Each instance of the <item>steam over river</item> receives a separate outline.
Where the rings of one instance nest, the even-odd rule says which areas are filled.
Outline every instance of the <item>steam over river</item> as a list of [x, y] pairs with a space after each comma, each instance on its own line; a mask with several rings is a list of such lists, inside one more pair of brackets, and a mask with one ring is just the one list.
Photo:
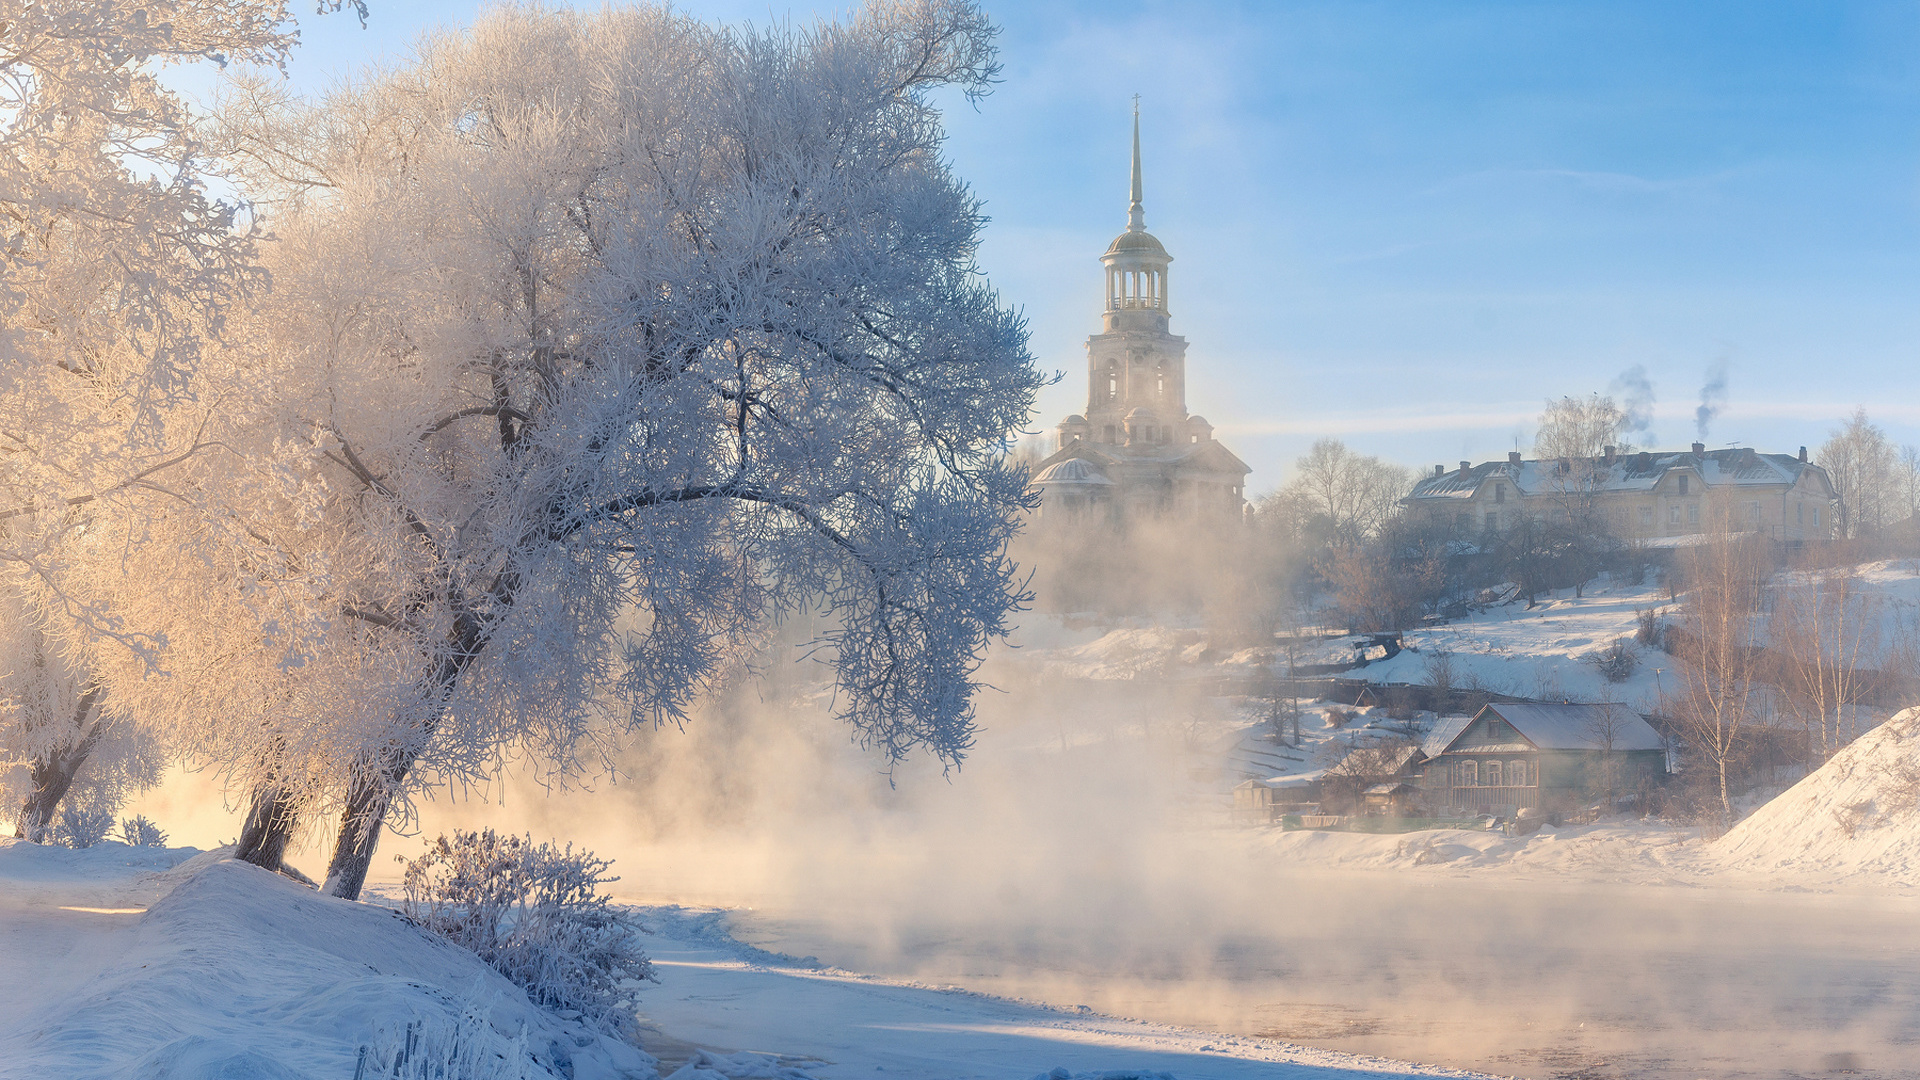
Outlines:
[[1850, 1071], [1873, 1077], [1920, 1077], [1920, 903], [1909, 897], [1449, 877], [1327, 874], [1273, 881], [1271, 910], [1232, 917], [1201, 905], [1184, 920], [1102, 922], [1109, 897], [1087, 896], [1083, 910], [1037, 911], [1031, 925], [1013, 930], [998, 918], [937, 917], [843, 906], [830, 916], [762, 908], [736, 916], [736, 933], [754, 944], [852, 969], [1186, 1025], [1525, 1077], [1586, 1078], [1802, 1077]]

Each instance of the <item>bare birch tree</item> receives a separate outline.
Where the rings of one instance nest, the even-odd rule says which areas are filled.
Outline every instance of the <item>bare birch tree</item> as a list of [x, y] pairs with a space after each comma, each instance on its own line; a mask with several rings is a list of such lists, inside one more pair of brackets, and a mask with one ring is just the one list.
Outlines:
[[1871, 422], [1864, 408], [1858, 408], [1818, 450], [1818, 460], [1825, 469], [1839, 498], [1839, 536], [1847, 540], [1871, 536], [1899, 520], [1897, 483], [1898, 453], [1883, 429]]
[[1774, 680], [1783, 692], [1789, 708], [1802, 719], [1811, 748], [1825, 761], [1855, 737], [1852, 710], [1869, 688], [1868, 678], [1883, 662], [1880, 602], [1862, 589], [1852, 566], [1834, 569], [1805, 571], [1773, 589], [1769, 626], [1770, 650], [1776, 669]]
[[1326, 438], [1315, 441], [1308, 454], [1297, 460], [1293, 477], [1286, 484], [1280, 497], [1293, 500], [1298, 509], [1316, 520], [1310, 528], [1325, 535], [1330, 546], [1353, 549], [1374, 536], [1400, 511], [1400, 500], [1413, 487], [1411, 472], [1375, 457], [1356, 454], [1337, 439]]
[[1680, 727], [1687, 752], [1713, 770], [1722, 827], [1730, 823], [1733, 815], [1730, 781], [1739, 761], [1745, 732], [1756, 716], [1762, 639], [1759, 624], [1762, 596], [1771, 568], [1765, 542], [1755, 534], [1741, 531], [1729, 503], [1717, 501], [1709, 505], [1709, 528], [1704, 542], [1688, 550], [1685, 557], [1686, 591], [1680, 599], [1681, 687], [1672, 711]]

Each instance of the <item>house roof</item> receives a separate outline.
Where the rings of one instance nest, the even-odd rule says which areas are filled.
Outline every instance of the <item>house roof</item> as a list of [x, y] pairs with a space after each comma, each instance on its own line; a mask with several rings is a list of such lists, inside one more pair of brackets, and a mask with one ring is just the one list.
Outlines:
[[1618, 455], [1610, 466], [1600, 459], [1579, 459], [1578, 468], [1563, 472], [1557, 460], [1489, 461], [1463, 470], [1455, 469], [1419, 480], [1407, 500], [1422, 501], [1471, 498], [1485, 482], [1496, 479], [1512, 484], [1520, 496], [1563, 494], [1575, 483], [1581, 492], [1624, 493], [1652, 490], [1670, 472], [1681, 470], [1698, 477], [1707, 488], [1791, 486], [1809, 472], [1826, 482], [1825, 470], [1787, 454], [1765, 454], [1742, 448], [1705, 451], [1702, 455], [1689, 452], [1655, 452]]
[[[1492, 713], [1507, 722], [1536, 749], [1641, 751], [1665, 749], [1665, 743], [1637, 712], [1623, 705], [1523, 703], [1496, 703], [1487, 705], [1476, 716]], [[1468, 725], [1462, 724], [1441, 748], [1440, 753], [1450, 749]]]
[[1423, 742], [1421, 749], [1428, 758], [1435, 757], [1444, 752], [1448, 747], [1472, 722], [1473, 716], [1458, 715], [1441, 717], [1437, 719]]

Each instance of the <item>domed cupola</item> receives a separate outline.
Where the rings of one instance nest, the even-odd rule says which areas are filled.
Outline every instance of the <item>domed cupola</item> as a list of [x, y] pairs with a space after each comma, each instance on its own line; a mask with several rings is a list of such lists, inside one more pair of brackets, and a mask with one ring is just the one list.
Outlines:
[[1127, 329], [1165, 329], [1168, 314], [1167, 295], [1168, 264], [1173, 260], [1159, 240], [1145, 230], [1143, 205], [1138, 102], [1134, 114], [1129, 215], [1128, 229], [1115, 239], [1100, 259], [1106, 269], [1107, 286], [1104, 319], [1109, 332]]

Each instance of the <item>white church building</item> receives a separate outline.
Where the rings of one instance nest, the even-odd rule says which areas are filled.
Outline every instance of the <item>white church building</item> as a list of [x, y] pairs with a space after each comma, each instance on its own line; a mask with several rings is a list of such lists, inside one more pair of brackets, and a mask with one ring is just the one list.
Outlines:
[[1138, 109], [1135, 105], [1128, 226], [1101, 257], [1106, 283], [1101, 332], [1088, 338], [1088, 402], [1085, 414], [1070, 415], [1058, 425], [1056, 451], [1038, 465], [1032, 484], [1041, 490], [1043, 520], [1099, 515], [1124, 518], [1161, 515], [1184, 517], [1242, 515], [1248, 466], [1216, 440], [1206, 419], [1188, 412], [1185, 383], [1187, 340], [1169, 332], [1169, 253], [1144, 227]]

